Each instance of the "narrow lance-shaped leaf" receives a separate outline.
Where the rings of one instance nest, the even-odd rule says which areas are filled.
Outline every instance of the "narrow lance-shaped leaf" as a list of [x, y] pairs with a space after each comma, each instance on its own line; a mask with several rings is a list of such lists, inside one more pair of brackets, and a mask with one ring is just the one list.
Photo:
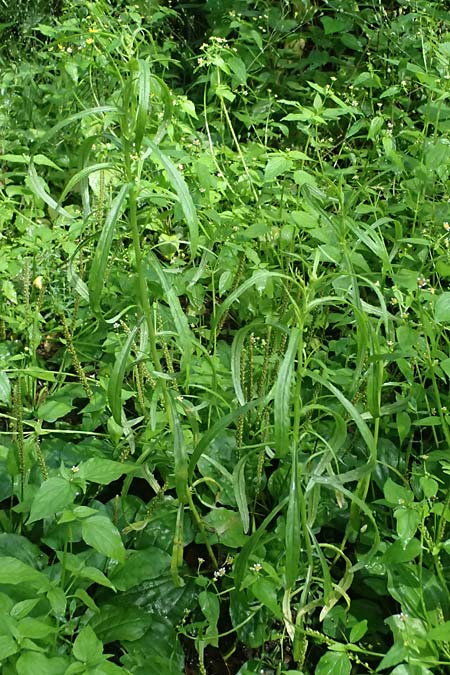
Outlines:
[[89, 290], [87, 285], [75, 270], [74, 261], [79, 252], [93, 236], [91, 236], [81, 242], [77, 247], [69, 259], [67, 267], [67, 278], [70, 285], [81, 298], [87, 302], [89, 302]]
[[231, 374], [235, 393], [240, 405], [244, 405], [246, 401], [241, 382], [241, 365], [242, 353], [248, 334], [257, 327], [268, 328], [263, 322], [252, 322], [252, 323], [244, 327], [237, 331], [234, 337], [231, 348]]
[[239, 461], [233, 471], [233, 485], [236, 501], [242, 521], [244, 534], [247, 534], [249, 530], [250, 526], [249, 512], [247, 498], [245, 483], [245, 465], [247, 460], [247, 456], [243, 456]]
[[211, 332], [213, 336], [218, 325], [223, 315], [227, 313], [231, 305], [244, 293], [257, 283], [271, 278], [288, 279], [290, 278], [285, 275], [277, 272], [272, 272], [268, 270], [262, 270], [254, 274], [248, 279], [238, 286], [238, 288], [230, 294], [218, 308], [211, 326]]
[[139, 72], [138, 77], [138, 103], [135, 126], [135, 151], [139, 152], [141, 147], [143, 138], [145, 133], [150, 106], [150, 86], [151, 78], [149, 64], [143, 60], [139, 60], [138, 63]]
[[99, 163], [89, 166], [85, 167], [79, 171], [69, 180], [60, 196], [59, 200], [59, 204], [61, 204], [67, 195], [76, 185], [80, 183], [90, 175], [95, 172], [107, 169], [113, 169], [114, 167], [111, 163], [107, 162]]
[[288, 498], [284, 498], [281, 502], [279, 502], [259, 526], [246, 543], [238, 555], [234, 564], [235, 580], [236, 589], [239, 591], [243, 583], [245, 574], [248, 568], [249, 558], [258, 545], [266, 531], [268, 526], [275, 517], [285, 506]]
[[168, 281], [167, 275], [156, 257], [157, 256], [151, 255], [151, 264], [157, 275], [163, 289], [165, 299], [169, 306], [170, 310], [175, 326], [177, 334], [181, 344], [183, 354], [183, 358], [189, 359], [189, 355], [192, 353], [194, 336], [190, 328], [186, 316], [183, 311], [179, 300], [172, 285]]
[[195, 256], [197, 252], [199, 235], [198, 232], [198, 221], [196, 209], [185, 180], [180, 172], [173, 163], [159, 148], [154, 142], [148, 140], [149, 150], [144, 154], [144, 159], [149, 156], [156, 159], [162, 165], [166, 172], [170, 182], [178, 197], [189, 230], [191, 254]]
[[64, 118], [63, 120], [58, 123], [40, 138], [36, 140], [36, 145], [43, 145], [47, 144], [48, 140], [58, 133], [61, 130], [75, 121], [82, 119], [91, 115], [98, 115], [101, 113], [108, 113], [110, 112], [119, 113], [119, 110], [116, 106], [107, 105], [103, 106], [100, 106], [84, 110]]
[[286, 569], [285, 573], [286, 585], [287, 590], [292, 589], [297, 578], [299, 565], [301, 530], [301, 523], [299, 497], [298, 474], [298, 454], [296, 445], [294, 444], [292, 451], [291, 479], [286, 520], [285, 542], [286, 546]]
[[32, 190], [35, 194], [37, 196], [41, 199], [52, 209], [59, 214], [71, 220], [75, 217], [63, 208], [49, 195], [44, 186], [43, 181], [38, 175], [32, 161], [29, 166], [29, 183]]
[[188, 462], [182, 429], [175, 403], [173, 399], [173, 395], [170, 391], [167, 399], [170, 405], [173, 424], [174, 461], [175, 465], [175, 485], [178, 499], [183, 504], [187, 503], [188, 499], [187, 491], [188, 489]]
[[274, 416], [275, 438], [275, 444], [278, 456], [284, 456], [288, 453], [289, 439], [289, 407], [291, 395], [291, 385], [295, 367], [295, 358], [300, 337], [300, 329], [296, 328], [292, 330], [287, 349], [283, 361], [279, 370], [274, 392]]
[[99, 312], [101, 295], [105, 279], [105, 275], [107, 263], [117, 221], [120, 215], [122, 205], [130, 189], [130, 183], [122, 186], [120, 191], [113, 201], [109, 212], [107, 216], [98, 242], [89, 276], [89, 290], [91, 305], [94, 312]]
[[160, 99], [163, 103], [163, 113], [161, 122], [153, 139], [154, 144], [159, 144], [165, 135], [171, 119], [173, 110], [173, 99], [168, 86], [163, 80], [153, 75], [151, 77], [151, 86], [154, 90], [156, 85], [159, 89], [158, 93]]
[[176, 523], [173, 544], [171, 560], [171, 575], [175, 586], [180, 587], [184, 586], [184, 581], [180, 576], [178, 571], [183, 562], [183, 542], [184, 520], [184, 506], [181, 502], [178, 507]]
[[355, 423], [359, 431], [369, 450], [371, 457], [371, 463], [374, 467], [376, 461], [377, 451], [375, 440], [368, 426], [355, 406], [332, 384], [322, 377], [311, 371], [308, 371], [308, 377], [325, 387], [334, 394], [336, 398], [340, 401]]
[[122, 424], [122, 406], [121, 393], [124, 376], [128, 361], [129, 354], [136, 334], [143, 319], [140, 320], [129, 334], [125, 343], [116, 360], [109, 380], [107, 394], [109, 403], [115, 422], [120, 425]]
[[258, 405], [262, 404], [265, 399], [263, 398], [259, 398], [253, 400], [246, 404], [229, 413], [215, 423], [202, 437], [194, 449], [189, 462], [189, 480], [192, 480], [193, 474], [198, 461], [209, 445], [216, 437], [234, 421], [244, 414]]

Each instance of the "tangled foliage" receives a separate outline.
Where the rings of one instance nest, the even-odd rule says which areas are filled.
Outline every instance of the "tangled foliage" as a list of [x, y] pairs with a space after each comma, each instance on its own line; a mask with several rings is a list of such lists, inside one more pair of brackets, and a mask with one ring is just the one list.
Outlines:
[[0, 2], [0, 468], [0, 658], [2, 675], [226, 675], [324, 675], [335, 674], [444, 675], [449, 671], [450, 369], [450, 255], [449, 175], [450, 11], [440, 2], [412, 0], [384, 3], [373, 0], [207, 0], [203, 3], [147, 1]]

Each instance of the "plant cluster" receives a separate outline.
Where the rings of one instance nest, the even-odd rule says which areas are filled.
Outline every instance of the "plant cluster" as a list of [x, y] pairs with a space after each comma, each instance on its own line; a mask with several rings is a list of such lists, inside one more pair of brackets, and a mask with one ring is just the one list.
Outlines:
[[450, 106], [450, 9], [432, 0], [281, 0], [207, 0], [202, 5], [158, 0], [37, 3], [32, 17], [26, 3], [0, 2], [3, 40], [0, 49], [0, 657], [2, 675], [223, 675], [364, 675], [445, 675], [450, 667], [450, 283]]

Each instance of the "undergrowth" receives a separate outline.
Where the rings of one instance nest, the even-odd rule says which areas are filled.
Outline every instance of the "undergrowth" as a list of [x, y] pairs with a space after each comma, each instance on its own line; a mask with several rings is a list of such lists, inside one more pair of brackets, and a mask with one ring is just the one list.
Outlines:
[[448, 183], [450, 163], [450, 7], [431, 0], [324, 0], [237, 0], [176, 3], [158, 1], [34, 3], [2, 1], [1, 5], [0, 194], [0, 660], [3, 675], [225, 674], [328, 675], [444, 675], [450, 666], [450, 478], [450, 224]]

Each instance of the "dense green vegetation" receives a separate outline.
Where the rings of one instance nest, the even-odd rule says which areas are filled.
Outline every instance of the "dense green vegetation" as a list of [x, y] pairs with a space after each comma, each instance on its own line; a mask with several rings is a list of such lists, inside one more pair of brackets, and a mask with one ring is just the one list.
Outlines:
[[444, 675], [450, 671], [450, 223], [450, 4], [431, 0], [212, 0], [178, 3], [168, 0], [35, 2], [0, 0], [0, 659], [2, 675], [302, 675]]

